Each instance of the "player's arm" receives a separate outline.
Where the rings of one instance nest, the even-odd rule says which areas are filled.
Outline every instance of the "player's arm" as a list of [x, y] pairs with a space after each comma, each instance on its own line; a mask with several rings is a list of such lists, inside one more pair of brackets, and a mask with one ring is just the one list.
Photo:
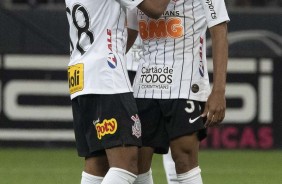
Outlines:
[[213, 84], [212, 91], [207, 101], [203, 116], [207, 116], [206, 127], [218, 125], [224, 119], [226, 106], [225, 94], [226, 80], [227, 70], [228, 54], [227, 25], [226, 21], [210, 28], [209, 29], [211, 35], [212, 43], [212, 47], [213, 69]]
[[128, 38], [127, 42], [126, 53], [128, 52], [134, 43], [138, 35], [138, 31], [133, 29], [128, 28], [127, 31], [128, 29]]
[[143, 0], [137, 7], [148, 16], [152, 18], [157, 19], [161, 16], [166, 9], [168, 4], [169, 4], [170, 0]]

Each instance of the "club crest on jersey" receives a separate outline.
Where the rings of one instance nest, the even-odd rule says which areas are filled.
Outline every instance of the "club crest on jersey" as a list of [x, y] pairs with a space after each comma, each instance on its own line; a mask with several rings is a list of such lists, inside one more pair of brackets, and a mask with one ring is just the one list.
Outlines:
[[134, 122], [134, 125], [132, 127], [132, 135], [134, 135], [138, 138], [141, 137], [141, 123], [138, 115], [136, 114], [135, 116], [131, 116], [131, 118]]
[[108, 55], [107, 62], [110, 67], [111, 68], [113, 69], [117, 67], [117, 60], [112, 50], [112, 46], [111, 31], [110, 29], [107, 29], [107, 33], [108, 39], [107, 37], [108, 50], [109, 54]]

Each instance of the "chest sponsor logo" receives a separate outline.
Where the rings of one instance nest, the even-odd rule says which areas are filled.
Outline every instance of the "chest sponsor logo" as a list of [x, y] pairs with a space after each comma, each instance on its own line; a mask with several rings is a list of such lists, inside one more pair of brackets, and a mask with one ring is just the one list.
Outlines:
[[68, 78], [69, 88], [70, 94], [77, 93], [75, 92], [82, 91], [84, 87], [84, 64], [80, 63], [80, 64], [73, 65], [68, 67]]
[[173, 68], [172, 68], [168, 66], [161, 67], [159, 66], [152, 66], [148, 67], [144, 67], [141, 69], [140, 86], [143, 89], [169, 89], [173, 81]]
[[140, 20], [139, 23], [139, 29], [140, 37], [144, 40], [154, 39], [169, 38], [179, 38], [183, 36], [184, 34], [184, 28], [182, 24], [182, 19], [177, 17], [172, 17], [174, 18], [164, 19], [159, 19], [157, 20], [151, 19], [148, 21], [144, 20]]
[[97, 133], [97, 135], [98, 139], [102, 139], [102, 137], [108, 134], [114, 134], [116, 132], [118, 124], [117, 123], [116, 119], [114, 118], [108, 120], [106, 119], [102, 121], [104, 122], [100, 123], [96, 121], [93, 122], [94, 125], [96, 129]]

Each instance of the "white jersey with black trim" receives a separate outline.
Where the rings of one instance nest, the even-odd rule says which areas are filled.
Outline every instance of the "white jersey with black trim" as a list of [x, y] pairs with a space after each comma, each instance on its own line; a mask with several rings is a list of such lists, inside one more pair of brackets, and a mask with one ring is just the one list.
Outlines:
[[127, 59], [127, 70], [130, 71], [136, 71], [138, 67], [139, 61], [142, 55], [143, 55], [142, 46], [142, 39], [141, 41], [140, 36], [138, 36], [135, 41], [131, 48], [130, 49], [127, 53], [126, 55]]
[[229, 21], [229, 17], [225, 5], [224, 0], [171, 0], [166, 11], [163, 13], [162, 17], [157, 20], [151, 19], [138, 9], [128, 12], [128, 27], [132, 29], [138, 30], [143, 43], [142, 46], [143, 51], [141, 56], [133, 86], [134, 96], [137, 98], [175, 99], [179, 98], [184, 99], [190, 99], [200, 101], [206, 101], [210, 92], [210, 86], [207, 68], [206, 53], [206, 33], [207, 27], [211, 27], [223, 22]]
[[126, 13], [126, 9], [133, 9], [144, 0], [65, 0], [66, 6], [67, 16], [69, 23], [70, 45], [71, 49], [70, 60], [68, 67], [68, 72], [69, 88], [72, 99], [79, 95], [90, 94], [112, 94], [130, 92], [132, 91], [126, 68], [125, 52], [127, 39], [127, 30], [125, 27]]

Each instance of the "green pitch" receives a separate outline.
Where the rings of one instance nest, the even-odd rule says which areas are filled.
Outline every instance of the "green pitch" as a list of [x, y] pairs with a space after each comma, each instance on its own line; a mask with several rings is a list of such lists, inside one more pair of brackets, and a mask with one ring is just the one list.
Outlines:
[[[40, 184], [79, 184], [81, 172], [83, 168], [83, 159], [77, 157], [75, 150], [71, 149], [6, 149], [0, 148], [0, 184], [29, 184], [33, 183]], [[200, 152], [200, 164], [202, 171], [202, 176], [205, 184], [278, 184], [282, 182], [282, 151], [205, 151]], [[152, 167], [155, 184], [165, 184], [166, 181], [162, 164], [162, 160], [160, 156], [156, 155]]]

